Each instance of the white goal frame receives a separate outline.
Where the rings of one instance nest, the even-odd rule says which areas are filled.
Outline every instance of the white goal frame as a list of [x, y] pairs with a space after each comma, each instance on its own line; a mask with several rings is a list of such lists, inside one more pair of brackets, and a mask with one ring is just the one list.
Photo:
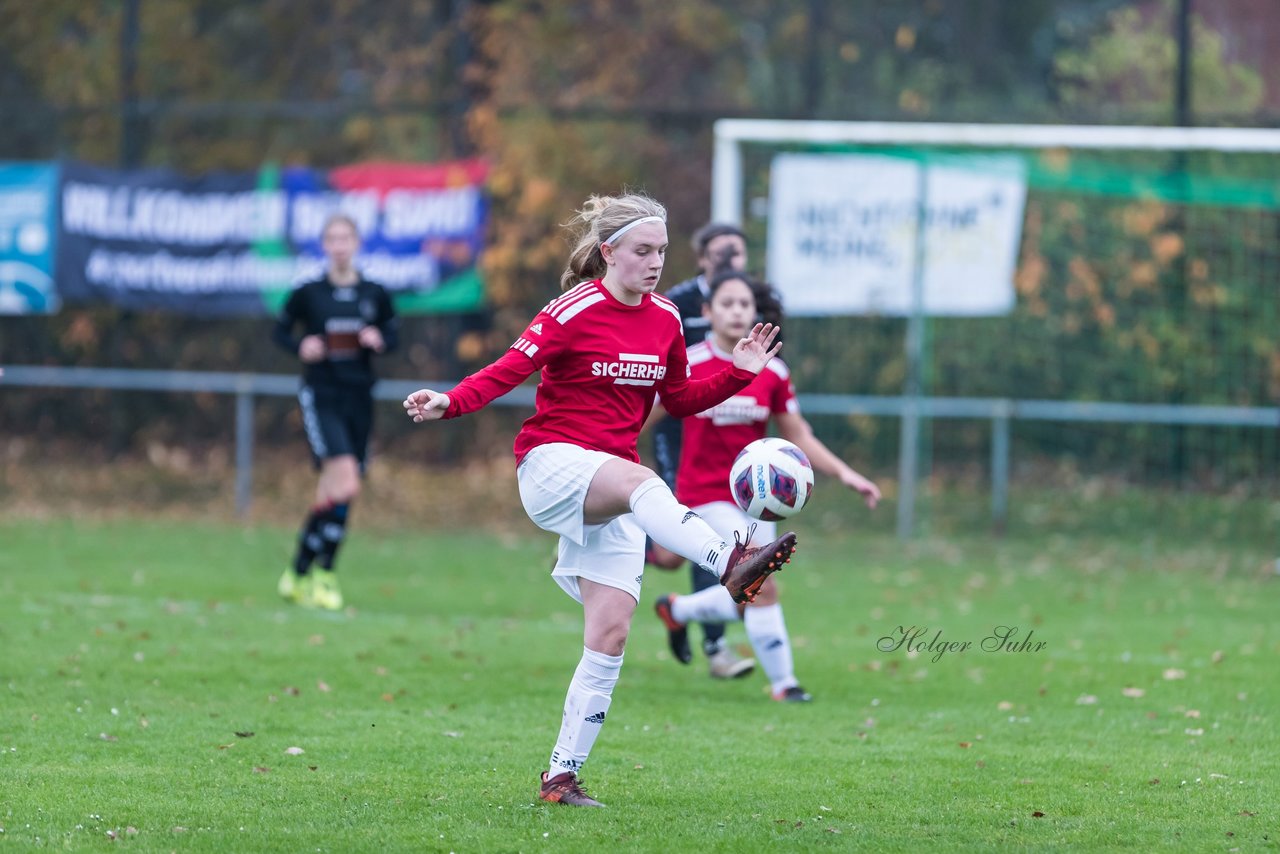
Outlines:
[[[742, 225], [745, 211], [742, 146], [749, 143], [840, 145], [967, 146], [976, 149], [1059, 148], [1173, 152], [1212, 151], [1280, 155], [1280, 129], [1180, 127], [916, 123], [746, 119], [725, 118], [715, 121], [712, 172], [711, 221]], [[923, 338], [922, 283], [923, 235], [917, 232], [912, 314], [908, 318], [905, 346], [907, 353], [907, 384], [897, 410], [901, 417], [897, 530], [901, 539], [912, 536], [919, 464], [917, 443], [920, 421], [932, 408], [980, 403], [969, 399], [944, 400], [920, 396], [919, 377]], [[1007, 499], [1009, 439], [1008, 415], [1029, 402], [1000, 400], [992, 402], [993, 433], [992, 450], [993, 516], [1002, 520]], [[1277, 409], [1249, 409], [1252, 424], [1274, 424]], [[1140, 405], [1113, 403], [1132, 422], [1147, 421]], [[1178, 418], [1209, 417], [1209, 407], [1175, 406]], [[1050, 420], [1065, 415], [1068, 402], [1041, 401]], [[919, 220], [923, 223], [927, 184], [922, 171]], [[1212, 417], [1208, 424], [1237, 423]]]
[[1175, 127], [854, 122], [806, 120], [722, 119], [715, 121], [712, 172], [711, 221], [741, 224], [744, 212], [742, 146], [746, 143], [856, 144], [875, 145], [959, 145], [977, 148], [1061, 148], [1168, 151], [1212, 151], [1280, 154], [1280, 130], [1255, 128], [1193, 128]]

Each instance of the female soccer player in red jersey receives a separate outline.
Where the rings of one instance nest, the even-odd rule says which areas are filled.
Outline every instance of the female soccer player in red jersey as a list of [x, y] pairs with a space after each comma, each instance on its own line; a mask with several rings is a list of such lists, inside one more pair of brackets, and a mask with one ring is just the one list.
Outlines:
[[638, 462], [637, 437], [659, 393], [670, 413], [680, 418], [712, 407], [749, 385], [777, 353], [775, 326], [752, 324], [732, 347], [723, 372], [690, 382], [680, 312], [669, 300], [655, 293], [668, 245], [665, 208], [647, 196], [633, 195], [590, 198], [572, 222], [578, 238], [561, 281], [562, 295], [548, 303], [502, 357], [444, 394], [425, 388], [410, 394], [403, 404], [415, 422], [456, 417], [479, 409], [541, 369], [534, 415], [524, 423], [514, 442], [521, 502], [536, 525], [561, 536], [553, 579], [584, 607], [584, 650], [567, 692], [560, 732], [539, 792], [544, 801], [598, 807], [576, 778], [603, 724], [618, 675], [643, 576], [645, 535], [716, 574], [734, 601], [752, 599], [767, 577], [789, 560], [797, 539], [788, 532], [760, 550], [729, 542], [677, 500], [661, 478]]
[[[802, 448], [816, 470], [837, 478], [841, 483], [863, 495], [869, 507], [874, 508], [881, 495], [876, 485], [843, 462], [816, 438], [798, 406], [788, 369], [781, 359], [773, 359], [748, 386], [721, 403], [684, 419], [684, 436], [676, 487], [677, 499], [690, 507], [718, 532], [754, 527], [760, 541], [774, 539], [776, 523], [752, 521], [734, 502], [729, 486], [729, 471], [738, 453], [750, 442], [764, 437], [771, 419], [782, 437]], [[755, 599], [746, 603], [735, 602], [722, 587], [711, 587], [686, 596], [670, 595], [658, 599], [654, 608], [667, 627], [672, 653], [684, 664], [691, 660], [686, 626], [688, 622], [743, 620], [758, 661], [769, 679], [774, 700], [805, 703], [813, 698], [800, 686], [794, 674], [791, 648], [774, 579], [768, 578]], [[731, 360], [731, 350], [740, 336], [760, 318], [781, 321], [781, 307], [771, 289], [746, 277], [742, 272], [730, 270], [713, 277], [703, 311], [710, 321], [710, 336], [687, 350], [692, 381], [720, 372]]]

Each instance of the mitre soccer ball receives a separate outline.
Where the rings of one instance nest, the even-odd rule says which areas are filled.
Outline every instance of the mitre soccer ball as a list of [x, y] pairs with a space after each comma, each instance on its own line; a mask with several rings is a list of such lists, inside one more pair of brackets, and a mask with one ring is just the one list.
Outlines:
[[730, 469], [730, 488], [737, 505], [750, 516], [764, 521], [774, 521], [792, 516], [804, 508], [812, 492], [814, 480], [813, 469], [806, 455], [795, 444], [780, 438], [771, 437], [753, 441], [739, 453]]

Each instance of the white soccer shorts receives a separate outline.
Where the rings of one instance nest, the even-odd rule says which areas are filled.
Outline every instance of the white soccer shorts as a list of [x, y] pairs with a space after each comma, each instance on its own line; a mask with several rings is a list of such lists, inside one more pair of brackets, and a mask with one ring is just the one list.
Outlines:
[[589, 484], [602, 464], [618, 457], [565, 443], [553, 443], [535, 447], [522, 459], [517, 475], [522, 503], [531, 520], [541, 528], [560, 536], [557, 562], [551, 576], [575, 601], [582, 602], [578, 579], [583, 578], [625, 591], [639, 602], [643, 576], [645, 535], [630, 512], [603, 524], [588, 525], [583, 523], [583, 508]]

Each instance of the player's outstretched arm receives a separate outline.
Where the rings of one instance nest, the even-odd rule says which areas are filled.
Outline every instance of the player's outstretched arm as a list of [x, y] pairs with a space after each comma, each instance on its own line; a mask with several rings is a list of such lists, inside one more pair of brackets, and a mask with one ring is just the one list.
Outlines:
[[881, 497], [881, 492], [875, 483], [859, 473], [838, 457], [815, 436], [807, 420], [798, 412], [775, 413], [774, 417], [780, 435], [800, 448], [808, 457], [815, 469], [836, 478], [846, 487], [860, 494], [868, 507], [874, 510]]
[[450, 405], [450, 399], [449, 395], [428, 389], [422, 389], [409, 394], [403, 403], [407, 413], [415, 423], [441, 419]]
[[734, 366], [758, 375], [781, 348], [781, 342], [774, 343], [780, 331], [780, 327], [776, 327], [772, 324], [764, 324], [756, 323], [746, 338], [740, 339], [735, 346], [732, 354]]

